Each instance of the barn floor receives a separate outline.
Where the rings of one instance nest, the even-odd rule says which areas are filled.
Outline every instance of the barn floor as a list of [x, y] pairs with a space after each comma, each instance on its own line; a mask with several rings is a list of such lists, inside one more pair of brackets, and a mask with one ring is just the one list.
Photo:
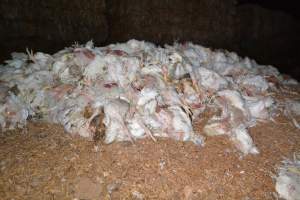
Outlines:
[[[150, 140], [144, 140], [138, 141], [134, 144], [128, 143], [116, 143], [109, 145], [104, 145], [79, 138], [73, 138], [64, 132], [60, 126], [38, 123], [29, 123], [27, 133], [23, 131], [4, 132], [0, 137], [0, 195], [2, 200], [11, 199], [79, 199], [184, 199], [188, 200], [197, 199], [240, 199], [244, 200], [257, 199], [277, 199], [273, 181], [271, 176], [276, 174], [275, 167], [279, 165], [283, 157], [292, 157], [294, 152], [299, 151], [300, 143], [300, 131], [295, 128], [284, 117], [278, 117], [275, 123], [261, 124], [250, 130], [250, 134], [261, 153], [257, 155], [249, 155], [242, 158], [227, 138], [222, 136], [207, 138], [205, 147], [198, 147], [193, 144], [160, 139], [157, 143]], [[24, 134], [15, 134], [17, 132]]]

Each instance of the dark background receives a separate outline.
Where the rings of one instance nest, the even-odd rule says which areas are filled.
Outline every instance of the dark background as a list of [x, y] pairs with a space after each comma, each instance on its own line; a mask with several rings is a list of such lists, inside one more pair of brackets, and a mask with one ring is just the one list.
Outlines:
[[159, 44], [190, 41], [209, 47], [226, 49], [237, 52], [242, 56], [248, 56], [255, 59], [261, 64], [272, 64], [279, 68], [281, 72], [287, 73], [300, 80], [300, 53], [299, 49], [300, 41], [299, 37], [300, 29], [299, 23], [300, 15], [295, 1], [247, 0], [128, 0], [0, 0], [0, 61], [7, 59], [11, 51], [25, 51], [26, 47], [31, 48], [35, 51], [40, 51], [52, 53], [76, 42], [84, 43], [92, 38], [97, 46], [117, 42], [123, 42], [133, 38], [140, 40], [146, 40]]

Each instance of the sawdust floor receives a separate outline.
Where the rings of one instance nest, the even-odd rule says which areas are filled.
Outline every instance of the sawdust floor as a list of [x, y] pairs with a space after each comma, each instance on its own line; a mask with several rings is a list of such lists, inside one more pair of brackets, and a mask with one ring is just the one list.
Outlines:
[[260, 151], [260, 155], [250, 155], [243, 157], [238, 153], [227, 137], [217, 137], [207, 138], [205, 147], [199, 147], [192, 144], [161, 139], [155, 143], [150, 140], [144, 140], [138, 141], [133, 145], [129, 143], [116, 143], [109, 145], [102, 145], [79, 138], [73, 138], [66, 134], [60, 126], [36, 123], [30, 123], [26, 135], [20, 131], [6, 132], [1, 134], [0, 139], [0, 200], [11, 199], [17, 200], [31, 199], [48, 200], [65, 199], [161, 199], [184, 199], [188, 200], [199, 199], [239, 199], [243, 200], [262, 199], [277, 199], [274, 187], [274, 180], [270, 177], [276, 173], [276, 168], [284, 157], [292, 157], [294, 152], [300, 151], [300, 132], [296, 129], [283, 117], [276, 119], [277, 123], [260, 124], [249, 131]]

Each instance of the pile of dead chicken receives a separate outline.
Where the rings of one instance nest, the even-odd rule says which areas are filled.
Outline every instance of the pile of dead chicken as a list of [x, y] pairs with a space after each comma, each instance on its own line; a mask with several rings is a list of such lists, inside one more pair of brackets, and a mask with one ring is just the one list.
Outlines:
[[204, 128], [204, 133], [208, 136], [226, 134], [232, 140], [240, 151], [245, 154], [259, 152], [248, 133], [248, 128], [255, 125], [258, 120], [270, 120], [279, 108], [279, 103], [272, 96], [272, 92], [278, 89], [278, 84], [299, 84], [291, 79], [285, 80], [274, 67], [259, 65], [254, 61], [247, 58], [240, 58], [236, 53], [224, 51], [213, 51], [207, 48], [190, 43], [167, 45], [163, 48], [147, 42], [131, 40], [126, 43], [114, 44], [103, 47], [94, 47], [92, 41], [83, 46], [75, 45], [51, 55], [40, 52], [12, 53], [12, 59], [7, 61], [0, 69], [0, 124], [3, 130], [25, 126], [28, 118], [41, 120], [52, 123], [62, 124], [67, 132], [90, 138], [102, 138], [107, 143], [149, 137], [154, 140], [158, 137], [169, 137], [177, 140], [190, 141], [200, 145], [204, 144], [200, 133], [195, 133], [192, 126], [194, 120], [200, 118], [208, 109], [215, 114], [208, 122]]

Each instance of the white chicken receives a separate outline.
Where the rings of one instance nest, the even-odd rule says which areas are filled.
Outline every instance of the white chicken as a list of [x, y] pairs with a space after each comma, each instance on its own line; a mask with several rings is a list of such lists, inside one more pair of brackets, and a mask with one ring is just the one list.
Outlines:
[[133, 141], [133, 137], [130, 133], [125, 123], [125, 118], [129, 110], [129, 106], [128, 102], [125, 101], [120, 99], [116, 99], [109, 102], [104, 106], [104, 112], [105, 114], [104, 123], [106, 127], [105, 143], [110, 143], [114, 141], [121, 141], [126, 140]]
[[276, 178], [276, 183], [275, 187], [278, 194], [279, 194], [280, 198], [283, 198], [287, 200], [300, 200], [300, 159], [299, 155], [295, 156], [293, 160], [287, 160], [287, 159], [283, 161], [283, 166], [280, 167], [279, 170], [278, 176]]
[[215, 72], [205, 68], [204, 67], [200, 67], [194, 72], [198, 81], [198, 83], [199, 87], [203, 87], [208, 90], [218, 91], [218, 90], [226, 88], [228, 86], [228, 82], [218, 74]]

